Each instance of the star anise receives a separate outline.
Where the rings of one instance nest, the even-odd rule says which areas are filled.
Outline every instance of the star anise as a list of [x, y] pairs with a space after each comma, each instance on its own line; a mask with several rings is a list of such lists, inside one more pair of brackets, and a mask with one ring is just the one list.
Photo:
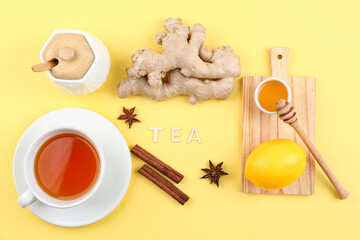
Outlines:
[[135, 108], [136, 107], [134, 107], [129, 110], [124, 107], [123, 108], [123, 112], [124, 114], [119, 116], [118, 119], [121, 120], [127, 120], [124, 122], [129, 124], [129, 129], [131, 128], [132, 124], [138, 122], [142, 122], [139, 119], [135, 118], [137, 115], [138, 114], [134, 114]]
[[219, 186], [219, 181], [220, 177], [224, 175], [228, 175], [229, 174], [223, 171], [222, 172], [222, 168], [223, 162], [219, 163], [215, 168], [213, 164], [209, 159], [209, 165], [210, 169], [200, 169], [203, 170], [207, 174], [200, 178], [202, 179], [206, 178], [210, 178], [211, 180], [210, 184], [214, 182], [217, 186], [218, 188]]

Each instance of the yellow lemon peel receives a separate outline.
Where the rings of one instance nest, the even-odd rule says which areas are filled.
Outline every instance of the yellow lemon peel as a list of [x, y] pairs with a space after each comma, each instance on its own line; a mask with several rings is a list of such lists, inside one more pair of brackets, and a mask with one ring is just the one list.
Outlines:
[[269, 190], [278, 189], [288, 186], [299, 178], [305, 170], [306, 164], [306, 152], [301, 146], [289, 139], [276, 139], [261, 144], [252, 151], [247, 160], [245, 168], [245, 177], [258, 187]]

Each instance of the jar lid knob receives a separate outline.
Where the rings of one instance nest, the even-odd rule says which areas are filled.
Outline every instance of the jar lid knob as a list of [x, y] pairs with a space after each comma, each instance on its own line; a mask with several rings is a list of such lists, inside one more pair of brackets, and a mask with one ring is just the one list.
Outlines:
[[65, 61], [69, 61], [73, 59], [75, 55], [75, 50], [72, 48], [68, 47], [64, 47], [60, 49], [58, 55], [61, 60]]

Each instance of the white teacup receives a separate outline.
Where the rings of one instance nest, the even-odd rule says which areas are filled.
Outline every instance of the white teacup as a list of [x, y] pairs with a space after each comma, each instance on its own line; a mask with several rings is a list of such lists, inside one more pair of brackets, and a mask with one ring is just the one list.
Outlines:
[[288, 99], [284, 99], [288, 101], [286, 102], [291, 102], [292, 97], [290, 88], [286, 82], [278, 78], [268, 78], [260, 83], [256, 88], [254, 96], [255, 98], [255, 102], [258, 108], [262, 111], [269, 114], [276, 114], [276, 110], [275, 112], [271, 112], [263, 108], [259, 102], [259, 95], [261, 87], [266, 83], [270, 81], [275, 81], [280, 83], [285, 87], [287, 91]]
[[[72, 207], [78, 205], [82, 203], [91, 197], [96, 191], [101, 183], [103, 176], [104, 172], [103, 155], [100, 149], [96, 145], [94, 140], [87, 134], [82, 130], [71, 127], [65, 127], [50, 131], [38, 137], [30, 147], [27, 152], [25, 156], [24, 165], [24, 169], [25, 179], [28, 186], [28, 190], [23, 193], [18, 199], [18, 202], [21, 207], [27, 207], [32, 203], [37, 200], [47, 205], [60, 208], [65, 208]], [[100, 163], [100, 170], [96, 182], [93, 186], [87, 193], [83, 195], [78, 198], [70, 200], [63, 200], [57, 199], [47, 194], [39, 185], [36, 179], [34, 167], [35, 163], [35, 158], [38, 151], [41, 146], [50, 138], [57, 135], [61, 134], [63, 133], [73, 133], [82, 136], [88, 140], [93, 145], [97, 152], [99, 157]]]
[[53, 33], [47, 41], [43, 47], [40, 53], [40, 57], [42, 62], [46, 62], [43, 55], [45, 50], [51, 41], [54, 36], [58, 34], [77, 34], [81, 35], [85, 38], [91, 49], [94, 55], [94, 59], [90, 67], [82, 78], [74, 80], [55, 78], [49, 69], [47, 72], [51, 80], [55, 83], [58, 88], [68, 94], [75, 95], [82, 95], [90, 93], [94, 91], [100, 87], [105, 81], [109, 73], [110, 67], [110, 56], [107, 48], [101, 40], [95, 36], [86, 32], [75, 30], [64, 29], [60, 29], [53, 32]]

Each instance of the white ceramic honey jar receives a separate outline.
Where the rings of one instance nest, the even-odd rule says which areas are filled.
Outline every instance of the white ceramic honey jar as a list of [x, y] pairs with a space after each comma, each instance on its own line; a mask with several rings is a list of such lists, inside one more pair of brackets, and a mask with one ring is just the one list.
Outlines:
[[48, 75], [58, 88], [68, 94], [77, 95], [82, 95], [90, 93], [99, 88], [105, 81], [109, 73], [110, 67], [110, 56], [106, 47], [102, 41], [95, 36], [82, 31], [72, 30], [56, 30], [47, 41], [41, 50], [40, 57], [43, 63], [51, 62], [53, 65], [47, 72]]

